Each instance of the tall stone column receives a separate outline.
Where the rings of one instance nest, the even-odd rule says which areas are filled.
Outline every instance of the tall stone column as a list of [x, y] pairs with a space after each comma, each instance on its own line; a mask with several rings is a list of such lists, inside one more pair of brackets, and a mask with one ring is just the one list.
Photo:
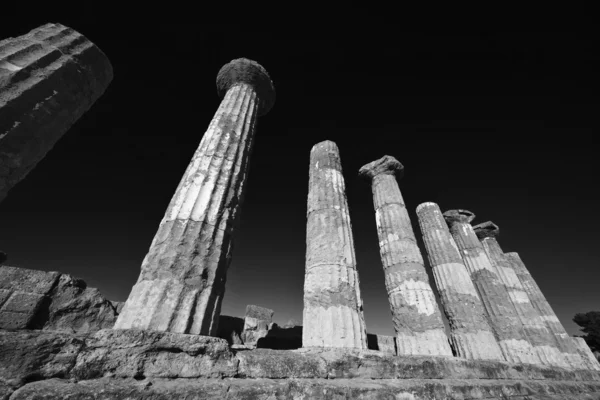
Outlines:
[[367, 349], [367, 338], [355, 256], [353, 239], [339, 152], [336, 143], [329, 141], [317, 143], [312, 149], [310, 156], [309, 189], [307, 205], [307, 232], [306, 271], [304, 289], [303, 334], [302, 347], [337, 347]]
[[426, 250], [440, 297], [442, 306], [450, 326], [450, 339], [458, 356], [467, 359], [505, 360], [486, 317], [485, 310], [454, 241], [445, 222], [439, 207], [436, 203], [427, 202], [419, 205], [416, 210]]
[[470, 223], [475, 218], [474, 214], [466, 210], [450, 210], [443, 214], [458, 247], [473, 282], [479, 294], [501, 349], [507, 361], [517, 363], [541, 364], [541, 361], [528, 341], [524, 329], [506, 288], [502, 283], [500, 277], [487, 256]]
[[65, 133], [94, 103], [103, 94], [113, 77], [112, 66], [104, 53], [80, 33], [60, 24], [45, 24], [24, 35], [0, 41], [0, 202], [10, 189], [27, 175]]
[[509, 252], [504, 254], [511, 265], [529, 297], [533, 306], [538, 312], [541, 318], [549, 330], [556, 338], [559, 348], [571, 366], [577, 369], [586, 369], [586, 366], [578, 351], [577, 345], [568, 334], [545, 297], [518, 254], [514, 252]]
[[234, 60], [222, 67], [217, 76], [218, 93], [223, 99], [187, 169], [170, 203], [142, 265], [140, 277], [132, 290], [115, 325], [115, 330], [132, 328], [216, 336], [221, 304], [225, 289], [226, 273], [231, 259], [232, 233], [242, 202], [257, 116], [266, 114], [273, 105], [275, 97], [274, 87], [265, 69], [256, 62], [242, 58]]
[[547, 365], [569, 368], [569, 364], [560, 350], [555, 338], [547, 328], [523, 287], [511, 263], [505, 256], [497, 240], [499, 229], [493, 222], [489, 221], [472, 227], [481, 243], [492, 265], [496, 270], [498, 277], [507, 290], [511, 301], [524, 328], [527, 339], [542, 362]]
[[395, 175], [402, 176], [404, 166], [393, 157], [385, 156], [380, 159], [365, 165], [359, 170], [359, 176], [371, 181], [381, 258], [384, 270], [385, 280], [398, 347], [398, 355], [439, 355], [452, 356], [452, 352], [444, 327], [441, 314], [437, 304], [411, 224]]

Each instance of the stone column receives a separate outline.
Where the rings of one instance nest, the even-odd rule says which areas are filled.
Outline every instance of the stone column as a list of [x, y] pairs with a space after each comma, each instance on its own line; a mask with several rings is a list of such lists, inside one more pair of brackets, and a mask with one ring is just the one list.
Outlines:
[[86, 112], [103, 93], [113, 78], [113, 71], [109, 60], [101, 50], [81, 34], [60, 24], [46, 24], [24, 35], [0, 41], [0, 202], [10, 189], [28, 174], [72, 125]]
[[507, 290], [487, 256], [470, 223], [475, 218], [474, 214], [466, 210], [450, 210], [443, 214], [458, 247], [473, 282], [479, 294], [499, 344], [507, 361], [517, 363], [541, 364], [541, 360], [534, 351], [526, 336], [523, 325], [520, 320]]
[[359, 170], [359, 176], [371, 181], [381, 257], [394, 328], [396, 333], [398, 355], [438, 355], [453, 356], [445, 330], [441, 314], [437, 304], [411, 224], [395, 175], [402, 175], [404, 166], [393, 157], [385, 156], [380, 159], [365, 165]]
[[571, 339], [573, 340], [582, 359], [584, 364], [589, 370], [593, 370], [600, 371], [600, 364], [598, 360], [594, 355], [590, 348], [582, 337], [572, 337]]
[[311, 150], [310, 159], [309, 188], [307, 210], [307, 230], [306, 273], [304, 285], [304, 301], [302, 347], [337, 347], [367, 349], [367, 336], [363, 313], [363, 305], [360, 291], [352, 233], [339, 152], [335, 142], [325, 141], [315, 145]]
[[450, 328], [450, 339], [458, 356], [467, 359], [505, 360], [486, 317], [485, 310], [454, 241], [445, 222], [437, 203], [427, 202], [419, 205], [416, 210], [428, 258], [439, 293], [443, 309], [448, 320]]
[[115, 329], [133, 328], [215, 336], [225, 287], [226, 274], [231, 258], [232, 234], [242, 201], [257, 117], [268, 112], [274, 102], [275, 94], [271, 80], [263, 67], [251, 60], [237, 59], [223, 66], [217, 76], [218, 93], [223, 99], [187, 169], [170, 203], [142, 265], [141, 273], [115, 325]]
[[549, 330], [556, 338], [559, 348], [571, 366], [577, 369], [586, 369], [585, 364], [578, 351], [577, 346], [566, 331], [547, 300], [517, 253], [513, 252], [507, 252], [505, 256], [516, 273], [530, 299], [533, 306], [538, 312], [541, 318]]
[[493, 222], [489, 221], [472, 227], [481, 243], [492, 265], [496, 270], [498, 277], [507, 290], [511, 301], [524, 328], [527, 339], [542, 362], [547, 365], [569, 368], [569, 364], [560, 350], [555, 338], [547, 328], [523, 287], [511, 263], [505, 256], [497, 240], [499, 229]]

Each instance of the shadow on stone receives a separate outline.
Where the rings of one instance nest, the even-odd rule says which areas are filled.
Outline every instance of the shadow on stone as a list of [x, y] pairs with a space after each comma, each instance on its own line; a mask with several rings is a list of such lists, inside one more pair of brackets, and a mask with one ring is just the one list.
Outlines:
[[302, 347], [302, 326], [297, 326], [285, 328], [274, 325], [265, 337], [259, 339], [257, 343], [257, 348], [262, 348], [280, 350], [287, 350], [298, 349]]
[[368, 349], [371, 350], [379, 350], [378, 340], [377, 339], [377, 335], [375, 334], [368, 334], [367, 332], [367, 341]]

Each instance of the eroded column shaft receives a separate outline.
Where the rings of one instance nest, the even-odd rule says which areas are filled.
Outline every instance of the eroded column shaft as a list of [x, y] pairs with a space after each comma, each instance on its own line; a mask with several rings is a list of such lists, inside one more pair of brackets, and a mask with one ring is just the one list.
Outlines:
[[[246, 181], [248, 165], [260, 100], [254, 86], [233, 80], [200, 143], [171, 201], [142, 265], [142, 271], [115, 325], [116, 329], [133, 328], [215, 336], [225, 287], [226, 274], [231, 258], [232, 232], [239, 210]], [[258, 74], [266, 72], [256, 63], [243, 59], [233, 61], [224, 67], [251, 69]], [[239, 77], [234, 70], [233, 77]]]
[[520, 320], [523, 325], [527, 339], [532, 346], [534, 351], [540, 359], [544, 365], [558, 366], [565, 368], [570, 368], [569, 364], [560, 350], [554, 337], [547, 328], [531, 301], [512, 266], [511, 262], [503, 254], [497, 241], [494, 237], [484, 237], [480, 239], [483, 247], [492, 265], [496, 270], [499, 278], [506, 288], [510, 299]]
[[573, 368], [586, 369], [585, 363], [578, 351], [577, 346], [566, 331], [539, 287], [533, 278], [517, 253], [513, 252], [505, 253], [506, 258], [511, 264], [511, 266], [516, 273], [533, 306], [538, 312], [541, 318], [550, 332], [554, 335], [559, 348], [569, 363]]
[[353, 239], [338, 148], [332, 141], [325, 141], [315, 145], [310, 153], [309, 186], [307, 210], [307, 234], [306, 271], [304, 287], [303, 335], [303, 347], [326, 347], [367, 348], [367, 338], [355, 256]]
[[468, 219], [461, 212], [448, 212], [444, 213], [452, 234], [460, 251], [468, 272], [479, 294], [498, 342], [507, 361], [519, 363], [541, 364], [541, 360], [533, 350], [531, 345], [527, 340], [523, 325], [520, 320], [506, 288], [502, 283], [500, 277], [487, 256]]
[[25, 35], [0, 41], [0, 202], [10, 189], [27, 175], [63, 135], [94, 103], [103, 93], [113, 78], [112, 66], [103, 52], [85, 37], [72, 29], [59, 24], [47, 24], [33, 30]]
[[441, 300], [442, 306], [450, 326], [450, 339], [459, 357], [474, 359], [504, 360], [504, 357], [485, 316], [485, 311], [480, 299], [467, 271], [453, 238], [448, 229], [441, 212], [437, 204], [429, 202], [421, 204], [416, 208], [422, 234], [428, 257]]
[[582, 359], [584, 364], [589, 370], [593, 370], [600, 371], [600, 364], [598, 360], [594, 355], [590, 348], [582, 337], [572, 337], [571, 339], [573, 340]]
[[371, 180], [381, 258], [384, 270], [385, 281], [395, 330], [398, 355], [439, 355], [452, 356], [452, 352], [444, 327], [441, 314], [427, 275], [424, 264], [399, 187], [391, 167], [401, 163], [389, 156], [361, 167], [361, 175], [369, 174]]

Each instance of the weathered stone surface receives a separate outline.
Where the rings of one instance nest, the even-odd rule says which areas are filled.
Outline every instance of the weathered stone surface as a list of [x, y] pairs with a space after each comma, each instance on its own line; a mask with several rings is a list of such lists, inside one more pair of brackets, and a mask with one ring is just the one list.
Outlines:
[[9, 190], [29, 173], [63, 135], [92, 105], [103, 93], [112, 79], [113, 73], [110, 62], [101, 50], [81, 34], [60, 24], [46, 24], [24, 35], [0, 41], [0, 202]]
[[504, 254], [497, 240], [499, 229], [493, 222], [488, 221], [473, 227], [473, 230], [482, 244], [484, 250], [487, 255], [501, 282], [505, 286], [518, 317], [525, 330], [526, 338], [543, 364], [558, 366], [569, 369], [570, 365], [559, 348], [555, 338], [547, 328], [536, 309], [534, 308], [528, 295], [525, 291], [511, 263]]
[[534, 351], [531, 344], [527, 339], [523, 325], [511, 300], [507, 289], [501, 280], [496, 269], [490, 261], [474, 231], [470, 223], [475, 217], [472, 212], [465, 210], [449, 210], [443, 214], [459, 249], [470, 276], [479, 294], [498, 342], [506, 359], [511, 362], [540, 364], [542, 362], [539, 357]]
[[385, 156], [364, 166], [358, 171], [361, 177], [371, 182], [381, 257], [392, 318], [397, 340], [397, 350], [399, 355], [453, 355], [446, 335], [441, 314], [431, 286], [402, 195], [394, 175], [398, 171], [404, 171], [402, 164], [393, 157]]
[[48, 318], [43, 326], [43, 330], [65, 331], [77, 333], [85, 333], [112, 328], [118, 315], [113, 306], [96, 288], [91, 288], [82, 280], [66, 274], [59, 277], [59, 282], [52, 292], [48, 312]]
[[52, 291], [56, 285], [60, 276], [59, 272], [47, 272], [13, 267], [4, 265], [0, 267], [0, 329], [17, 329], [40, 328], [44, 321], [39, 321], [40, 318], [36, 318], [39, 314], [43, 314], [50, 301], [50, 296]]
[[76, 361], [77, 355], [84, 345], [85, 336], [60, 332], [32, 331], [6, 331], [0, 330], [0, 378], [11, 386], [17, 387], [30, 381], [55, 377], [66, 377]]
[[516, 273], [525, 291], [528, 295], [533, 306], [536, 309], [549, 330], [555, 337], [562, 353], [573, 368], [580, 369], [585, 369], [586, 365], [579, 353], [576, 345], [568, 334], [545, 297], [518, 254], [514, 252], [505, 253], [506, 258], [511, 264], [511, 266]]
[[485, 310], [473, 283], [465, 266], [455, 242], [445, 222], [439, 207], [436, 203], [428, 202], [419, 205], [416, 210], [428, 257], [440, 297], [443, 309], [448, 319], [450, 330], [450, 339], [458, 356], [468, 359], [503, 360], [504, 358], [486, 317]]
[[253, 60], [237, 59], [224, 66], [217, 77], [218, 92], [224, 97], [185, 173], [174, 195], [141, 267], [141, 273], [115, 325], [119, 329], [135, 328], [216, 336], [221, 304], [225, 289], [226, 273], [231, 260], [232, 235], [239, 212], [247, 179], [247, 170], [254, 137], [257, 114], [267, 112], [274, 99], [274, 89], [266, 71]]
[[367, 338], [355, 256], [353, 239], [339, 152], [336, 143], [329, 141], [324, 141], [313, 146], [310, 156], [309, 179], [309, 189], [307, 205], [307, 234], [306, 271], [304, 287], [303, 334], [302, 347], [326, 347], [367, 348]]
[[335, 380], [317, 379], [300, 379], [280, 380], [262, 379], [252, 380], [240, 379], [208, 380], [180, 382], [162, 379], [149, 379], [144, 381], [126, 380], [111, 380], [106, 378], [76, 383], [58, 379], [32, 383], [16, 391], [11, 400], [32, 400], [58, 398], [67, 398], [71, 400], [116, 400], [217, 399], [287, 400], [291, 399], [340, 400], [358, 399], [369, 400], [393, 399], [401, 400], [450, 399], [564, 400], [600, 399], [600, 385], [595, 383], [584, 384], [567, 382], [505, 381], [430, 381], [424, 380], [380, 381], [340, 379]]
[[574, 341], [578, 351], [586, 366], [590, 370], [600, 371], [600, 364], [598, 360], [594, 355], [590, 348], [582, 337], [573, 337], [572, 340]]
[[97, 289], [88, 287], [84, 281], [65, 274], [5, 266], [0, 266], [0, 328], [7, 329], [40, 329], [84, 333], [113, 327], [117, 315], [111, 303], [103, 297]]
[[120, 314], [123, 307], [125, 303], [126, 302], [114, 301], [110, 301], [117, 314]]
[[[365, 393], [381, 398], [401, 398], [399, 388], [409, 387], [407, 392], [425, 399], [470, 398], [513, 393], [560, 394], [570, 399], [582, 394], [600, 391], [600, 373], [589, 371], [572, 371], [528, 365], [514, 365], [504, 362], [460, 359], [451, 357], [415, 356], [396, 357], [377, 351], [338, 348], [279, 351], [263, 349], [241, 351], [234, 356], [223, 339], [204, 336], [134, 330], [103, 330], [87, 336], [45, 331], [0, 331], [0, 390], [15, 391], [14, 398], [124, 399], [139, 398], [249, 398], [253, 395], [272, 395], [278, 393], [271, 384], [298, 385], [300, 392], [283, 391], [280, 398], [287, 399], [290, 393], [317, 398], [337, 386], [346, 398], [358, 398]], [[258, 391], [264, 386], [272, 389], [269, 393]], [[321, 392], [305, 391], [316, 386]], [[351, 391], [348, 387], [348, 382], [357, 384]], [[435, 382], [436, 391], [429, 390]], [[517, 392], [527, 387], [528, 392]], [[371, 392], [367, 388], [379, 388]]]
[[244, 321], [244, 327], [241, 336], [244, 345], [251, 346], [256, 346], [259, 340], [260, 339], [266, 337], [270, 329], [274, 312], [273, 310], [255, 305], [248, 305], [246, 309], [246, 313]]
[[126, 378], [154, 377], [173, 378], [189, 378], [234, 376], [237, 370], [237, 362], [229, 350], [227, 342], [223, 339], [205, 336], [138, 330], [118, 330], [106, 329], [95, 333], [87, 339], [85, 349], [78, 355], [76, 363], [70, 372], [70, 376], [80, 379], [92, 379], [105, 376], [112, 376]]

